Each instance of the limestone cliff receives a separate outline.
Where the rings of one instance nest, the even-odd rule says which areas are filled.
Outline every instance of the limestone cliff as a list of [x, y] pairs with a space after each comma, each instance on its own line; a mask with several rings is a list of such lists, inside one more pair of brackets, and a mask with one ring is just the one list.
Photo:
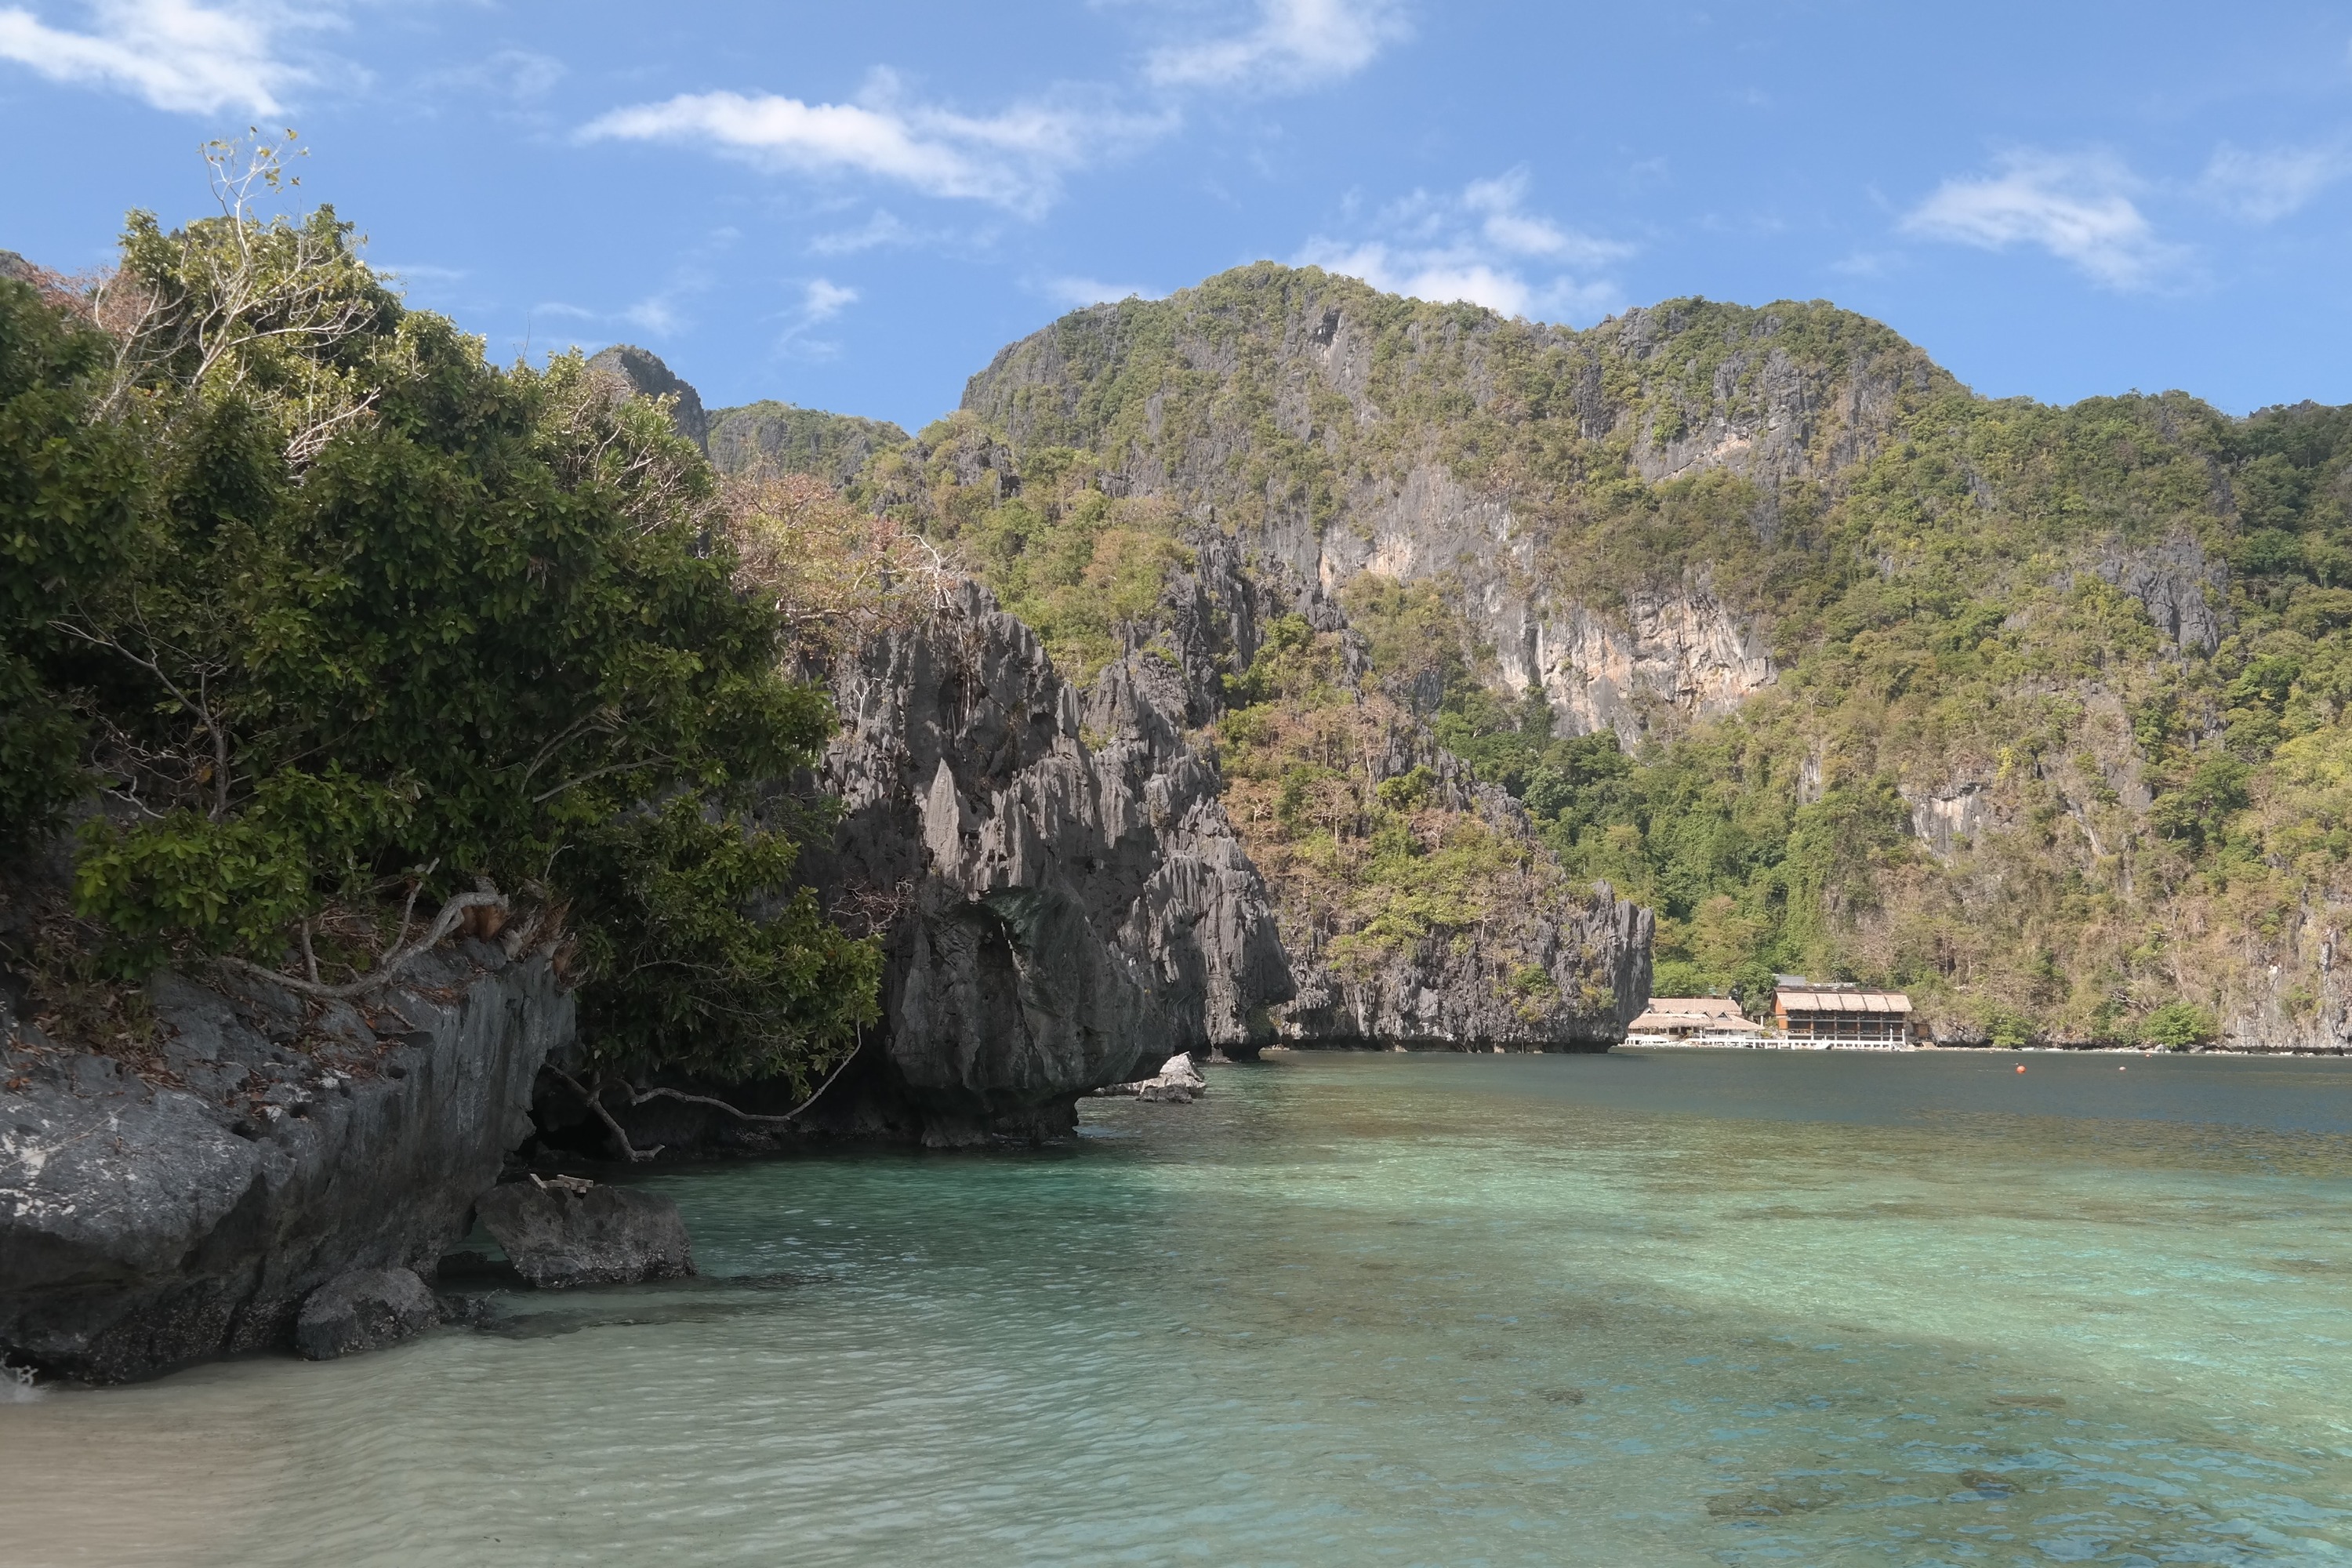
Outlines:
[[[1801, 305], [1743, 312], [1695, 300], [1630, 311], [1585, 332], [1383, 296], [1349, 279], [1260, 264], [1160, 301], [1129, 301], [1077, 311], [1003, 351], [967, 385], [962, 406], [1019, 450], [1059, 445], [1099, 453], [1125, 492], [1164, 494], [1239, 542], [1251, 565], [1336, 595], [1361, 573], [1446, 583], [1513, 690], [1539, 680], [1572, 730], [1616, 727], [1625, 737], [1729, 708], [1776, 678], [1764, 626], [1749, 597], [1726, 597], [1706, 573], [1653, 559], [1625, 578], [1550, 552], [1556, 522], [1546, 486], [1528, 471], [1567, 441], [1602, 446], [1651, 483], [1721, 472], [1774, 486], [1821, 481], [1877, 450], [1918, 399], [1954, 384], [1916, 349], [1863, 319]], [[1527, 453], [1496, 453], [1512, 425], [1558, 430]], [[1776, 524], [1768, 501], [1754, 525], [1768, 533]]]
[[712, 423], [695, 387], [677, 377], [656, 355], [633, 345], [618, 344], [602, 350], [588, 362], [592, 369], [612, 377], [627, 395], [669, 400], [669, 416], [680, 434], [700, 446], [708, 446]]
[[[810, 786], [839, 797], [843, 812], [831, 841], [804, 856], [803, 872], [840, 918], [872, 928], [885, 943], [884, 1019], [842, 1081], [791, 1130], [677, 1100], [652, 1100], [623, 1113], [633, 1142], [667, 1149], [762, 1148], [800, 1134], [913, 1138], [940, 1145], [1064, 1135], [1075, 1126], [1075, 1100], [1179, 1051], [1249, 1050], [1271, 1037], [1266, 1010], [1295, 990], [1264, 885], [1224, 816], [1214, 763], [1183, 741], [1169, 711], [1178, 693], [1142, 658], [1112, 665], [1084, 697], [1056, 673], [1031, 632], [966, 584], [920, 625], [877, 635], [829, 675], [843, 727]], [[689, 1086], [747, 1110], [768, 1111], [786, 1098], [777, 1085]], [[577, 1113], [549, 1095], [543, 1119], [577, 1126]]]
[[716, 410], [709, 417], [707, 445], [715, 467], [727, 473], [810, 474], [836, 486], [847, 483], [876, 455], [907, 444], [907, 433], [890, 422], [828, 413], [772, 401]]
[[1299, 994], [1275, 1016], [1283, 1038], [1301, 1044], [1541, 1049], [1601, 1049], [1618, 1040], [1648, 995], [1652, 916], [1603, 885], [1579, 884], [1562, 875], [1518, 805], [1436, 743], [1427, 726], [1372, 681], [1366, 650], [1339, 606], [1318, 587], [1248, 563], [1238, 541], [1213, 534], [1202, 539], [1190, 568], [1172, 574], [1162, 599], [1160, 640], [1126, 662], [1162, 671], [1171, 714], [1180, 694], [1193, 724], [1210, 726], [1224, 710], [1224, 677], [1251, 664], [1276, 619], [1296, 615], [1336, 644], [1348, 705], [1328, 721], [1346, 731], [1362, 796], [1423, 771], [1433, 781], [1427, 804], [1438, 821], [1474, 822], [1511, 850], [1459, 911], [1467, 923], [1413, 940], [1369, 946], [1354, 938], [1359, 921], [1317, 890], [1313, 876], [1291, 874], [1291, 848], [1258, 811], [1228, 812], [1271, 885]]
[[1131, 661], [1108, 668], [1085, 699], [1056, 674], [1030, 631], [969, 584], [928, 625], [876, 638], [833, 681], [845, 731], [826, 755], [822, 780], [845, 808], [831, 856], [811, 860], [812, 879], [836, 900], [862, 890], [890, 889], [905, 901], [889, 927], [884, 1058], [934, 1141], [1042, 1119], [1066, 1130], [1075, 1097], [1181, 1050], [1252, 1044], [1254, 1015], [1289, 997], [1292, 984], [1262, 885], [1223, 814], [1214, 765], [1182, 742], [1160, 704], [1170, 695]]

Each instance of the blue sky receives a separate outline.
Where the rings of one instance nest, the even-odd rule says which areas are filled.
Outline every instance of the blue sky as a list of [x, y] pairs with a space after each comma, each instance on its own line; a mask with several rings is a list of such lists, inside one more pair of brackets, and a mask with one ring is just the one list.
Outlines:
[[1000, 0], [995, 4], [605, 4], [601, 0], [0, 0], [0, 117], [18, 152], [0, 244], [66, 270], [102, 262], [126, 207], [184, 219], [206, 208], [199, 142], [253, 125], [298, 127], [310, 149], [302, 192], [355, 219], [416, 305], [448, 312], [500, 356], [628, 340], [656, 351], [717, 405], [769, 396], [917, 425], [953, 406], [965, 378], [1003, 344], [1088, 300], [1169, 290], [1257, 258], [1316, 262], [1396, 289], [1577, 324], [1685, 293], [1749, 302], [1822, 297], [1888, 322], [1983, 393], [2063, 401], [2100, 393], [2184, 387], [2232, 412], [2301, 398], [2352, 403], [2352, 9], [2339, 4], [1774, 4], [1617, 6], [1468, 0]]

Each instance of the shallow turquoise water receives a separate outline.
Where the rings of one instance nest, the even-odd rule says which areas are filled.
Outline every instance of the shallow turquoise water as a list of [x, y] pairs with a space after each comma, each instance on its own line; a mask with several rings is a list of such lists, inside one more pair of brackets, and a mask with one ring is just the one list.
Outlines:
[[[531, 1316], [507, 1336], [445, 1332], [386, 1354], [315, 1368], [271, 1360], [206, 1368], [146, 1386], [0, 1407], [0, 1541], [100, 1543], [98, 1561], [488, 1564], [1202, 1562], [1263, 1563], [2336, 1563], [2352, 1552], [2352, 1063], [1967, 1054], [1819, 1057], [1661, 1053], [1596, 1058], [1316, 1056], [1212, 1072], [1212, 1097], [1190, 1108], [1089, 1101], [1079, 1147], [1024, 1155], [849, 1155], [667, 1173], [649, 1182], [683, 1205], [705, 1273], [758, 1281], [515, 1299]], [[148, 1489], [76, 1495], [76, 1473], [149, 1475]]]

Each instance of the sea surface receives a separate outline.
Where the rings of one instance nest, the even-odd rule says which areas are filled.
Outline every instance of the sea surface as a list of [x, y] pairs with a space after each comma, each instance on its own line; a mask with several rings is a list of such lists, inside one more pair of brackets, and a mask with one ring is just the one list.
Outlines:
[[2352, 1062], [1981, 1053], [1679, 1053], [1587, 1056], [1300, 1055], [1210, 1071], [1210, 1097], [1190, 1107], [1088, 1100], [1076, 1147], [1021, 1154], [855, 1153], [664, 1172], [642, 1179], [682, 1205], [706, 1279], [689, 1285], [503, 1298], [500, 1332], [446, 1330], [391, 1352], [325, 1365], [250, 1359], [107, 1392], [48, 1391], [0, 1405], [0, 1564], [993, 1564], [997, 1563], [2225, 1564], [2352, 1562]]

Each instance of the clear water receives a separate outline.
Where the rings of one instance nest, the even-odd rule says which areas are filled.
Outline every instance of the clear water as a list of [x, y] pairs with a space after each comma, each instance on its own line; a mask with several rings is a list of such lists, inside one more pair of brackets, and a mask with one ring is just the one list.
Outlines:
[[445, 1331], [391, 1352], [317, 1367], [270, 1359], [204, 1368], [143, 1386], [0, 1404], [0, 1561], [274, 1564], [1228, 1563], [2339, 1563], [2352, 1548], [2352, 1063], [1961, 1055], [1803, 1057], [1663, 1053], [1598, 1058], [1313, 1057], [1213, 1072], [1211, 1099], [1190, 1108], [1090, 1101], [1079, 1147], [1024, 1156], [856, 1154], [664, 1173], [714, 1283], [530, 1298], [509, 1334]]

